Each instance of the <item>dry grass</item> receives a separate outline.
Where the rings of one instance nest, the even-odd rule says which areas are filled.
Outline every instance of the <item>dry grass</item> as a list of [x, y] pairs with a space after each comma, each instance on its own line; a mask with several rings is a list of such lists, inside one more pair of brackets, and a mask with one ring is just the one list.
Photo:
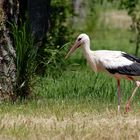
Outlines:
[[113, 111], [108, 111], [108, 110], [102, 114], [98, 113], [99, 114], [93, 113], [81, 113], [75, 112], [73, 115], [69, 116], [59, 119], [55, 116], [51, 116], [49, 117], [46, 115], [37, 115], [32, 116], [28, 115], [14, 115], [6, 114], [0, 117], [0, 139], [6, 140], [17, 139], [28, 139], [33, 140], [31, 139], [37, 140], [35, 139], [44, 140], [89, 140], [93, 139], [98, 140], [102, 139], [107, 140], [118, 140], [131, 139], [131, 140], [135, 139], [140, 139], [140, 118], [139, 114], [136, 114], [118, 115]]

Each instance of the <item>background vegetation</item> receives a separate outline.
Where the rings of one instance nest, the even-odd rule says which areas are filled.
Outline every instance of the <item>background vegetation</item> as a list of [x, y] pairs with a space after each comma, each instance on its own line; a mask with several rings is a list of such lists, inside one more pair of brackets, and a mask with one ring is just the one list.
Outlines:
[[[34, 48], [33, 51], [30, 47], [34, 47], [38, 45], [31, 39], [31, 35], [27, 33], [24, 26], [20, 29], [14, 28], [13, 34], [18, 52], [17, 53], [17, 67], [20, 74], [24, 80], [20, 81], [18, 87], [25, 87], [19, 92], [26, 96], [28, 89], [30, 89], [30, 93], [27, 99], [22, 102], [18, 99], [14, 103], [9, 101], [1, 102], [0, 107], [0, 139], [57, 139], [55, 140], [71, 139], [75, 140], [80, 139], [86, 140], [95, 139], [139, 139], [140, 135], [140, 115], [139, 111], [140, 105], [139, 101], [140, 97], [140, 94], [137, 93], [132, 102], [132, 108], [127, 115], [123, 113], [126, 101], [131, 94], [134, 87], [134, 83], [122, 80], [121, 85], [122, 92], [121, 115], [117, 115], [117, 92], [115, 79], [103, 73], [95, 74], [89, 67], [82, 53], [81, 49], [77, 50], [68, 60], [64, 60], [65, 55], [72, 44], [80, 33], [85, 32], [90, 36], [91, 42], [91, 49], [96, 50], [104, 49], [111, 50], [121, 50], [133, 54], [137, 53], [139, 55], [135, 48], [137, 48], [137, 43], [139, 27], [135, 30], [132, 30], [132, 25], [134, 25], [136, 21], [132, 22], [134, 16], [130, 14], [130, 8], [134, 12], [140, 6], [139, 1], [113, 0], [95, 0], [81, 1], [79, 13], [75, 10], [74, 5], [75, 3], [64, 0], [60, 2], [54, 0], [51, 4], [50, 26], [51, 26], [44, 39], [41, 48], [37, 47], [37, 51], [34, 55]], [[24, 85], [27, 79], [28, 84]], [[136, 20], [139, 24], [139, 19]]]

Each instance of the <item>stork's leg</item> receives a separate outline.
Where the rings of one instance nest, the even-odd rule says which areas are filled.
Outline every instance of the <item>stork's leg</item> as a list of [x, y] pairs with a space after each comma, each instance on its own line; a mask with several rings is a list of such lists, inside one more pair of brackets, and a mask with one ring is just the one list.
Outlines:
[[120, 86], [120, 81], [121, 80], [117, 79], [117, 87], [118, 99], [118, 113], [120, 113], [120, 109], [121, 99]]
[[127, 114], [128, 110], [129, 112], [130, 106], [131, 101], [135, 94], [137, 90], [140, 85], [140, 81], [135, 81], [136, 85], [135, 89], [133, 90], [132, 94], [129, 98], [126, 105], [125, 110]]

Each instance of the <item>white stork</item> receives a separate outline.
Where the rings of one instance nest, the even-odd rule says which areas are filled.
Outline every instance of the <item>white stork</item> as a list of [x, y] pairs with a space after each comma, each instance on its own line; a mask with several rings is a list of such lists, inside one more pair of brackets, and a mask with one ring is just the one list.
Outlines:
[[125, 109], [125, 110], [127, 113], [130, 108], [130, 103], [139, 86], [140, 86], [140, 81], [137, 80], [137, 77], [140, 76], [140, 58], [138, 58], [132, 55], [130, 55], [124, 52], [120, 51], [101, 50], [94, 51], [90, 50], [90, 40], [88, 35], [84, 33], [81, 33], [77, 38], [74, 45], [71, 48], [67, 54], [65, 58], [66, 58], [71, 54], [78, 48], [81, 46], [82, 46], [83, 51], [84, 55], [86, 58], [92, 69], [96, 72], [104, 71], [112, 75], [116, 78], [117, 82], [118, 100], [118, 112], [120, 112], [121, 95], [120, 94], [120, 81], [123, 77], [125, 79], [134, 81], [136, 84], [136, 86], [132, 93], [131, 97], [128, 100]]

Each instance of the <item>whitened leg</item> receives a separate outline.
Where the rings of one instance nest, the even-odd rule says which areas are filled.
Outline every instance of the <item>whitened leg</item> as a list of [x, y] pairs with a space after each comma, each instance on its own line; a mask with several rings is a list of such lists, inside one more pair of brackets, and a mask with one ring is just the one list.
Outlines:
[[129, 111], [130, 107], [130, 105], [131, 101], [135, 94], [140, 85], [140, 81], [135, 81], [136, 85], [135, 89], [133, 90], [132, 94], [128, 100], [125, 108], [126, 113]]

